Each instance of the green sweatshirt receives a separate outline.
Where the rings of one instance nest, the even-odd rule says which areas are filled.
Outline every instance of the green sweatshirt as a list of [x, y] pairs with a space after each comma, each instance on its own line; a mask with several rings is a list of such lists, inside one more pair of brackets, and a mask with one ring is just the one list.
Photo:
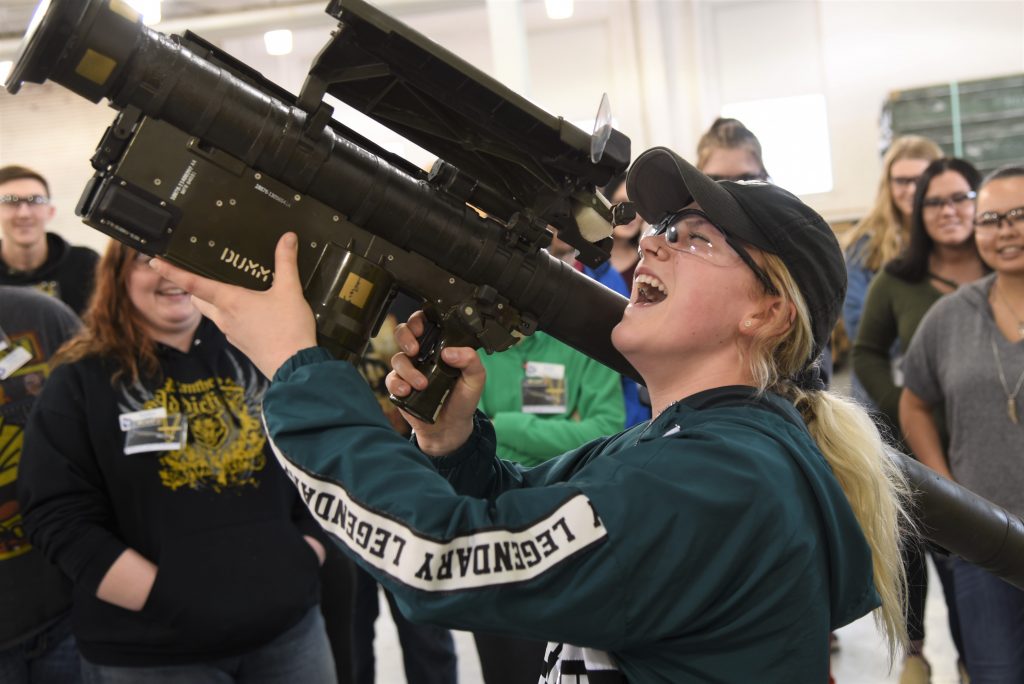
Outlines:
[[574, 670], [590, 673], [590, 681], [690, 683], [702, 682], [821, 683], [828, 677], [828, 631], [848, 623], [879, 605], [872, 579], [870, 551], [843, 492], [793, 407], [778, 396], [755, 397], [752, 388], [721, 388], [683, 399], [649, 423], [595, 441], [531, 469], [496, 458], [494, 429], [479, 411], [473, 436], [452, 455], [432, 460], [392, 431], [362, 379], [349, 364], [331, 360], [323, 349], [307, 349], [295, 355], [278, 371], [264, 401], [264, 417], [277, 458], [319, 523], [340, 546], [395, 594], [404, 613], [412, 620], [553, 642], [544, 682], [570, 681]]
[[[492, 420], [497, 438], [498, 456], [526, 465], [535, 465], [596, 438], [621, 431], [625, 423], [625, 410], [620, 375], [541, 331], [525, 338], [508, 350], [492, 355], [481, 354], [488, 380], [478, 408]], [[550, 364], [564, 373], [563, 409], [553, 413], [536, 413], [524, 411], [523, 384], [527, 374], [527, 363]]]

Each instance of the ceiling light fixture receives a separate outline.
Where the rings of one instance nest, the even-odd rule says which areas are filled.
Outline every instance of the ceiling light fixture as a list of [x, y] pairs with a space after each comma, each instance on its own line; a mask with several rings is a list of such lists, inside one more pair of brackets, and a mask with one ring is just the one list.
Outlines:
[[160, 22], [162, 18], [161, 7], [162, 0], [126, 0], [127, 4], [131, 6], [142, 15], [144, 24], [148, 26], [156, 24]]
[[264, 40], [267, 53], [273, 56], [283, 56], [291, 53], [293, 49], [293, 35], [291, 30], [285, 29], [268, 31], [264, 35]]
[[574, 11], [574, 0], [545, 0], [545, 8], [548, 18], [554, 20], [558, 20], [572, 18]]

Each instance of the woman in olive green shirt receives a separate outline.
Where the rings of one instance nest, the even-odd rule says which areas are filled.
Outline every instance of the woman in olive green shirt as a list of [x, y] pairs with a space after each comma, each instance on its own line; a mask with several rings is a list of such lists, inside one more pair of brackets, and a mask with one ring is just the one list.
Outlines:
[[[944, 158], [930, 163], [919, 179], [914, 200], [909, 244], [900, 256], [887, 264], [870, 285], [853, 351], [854, 372], [879, 410], [878, 420], [885, 424], [894, 440], [903, 442], [899, 430], [898, 409], [902, 380], [894, 350], [906, 350], [923, 316], [936, 301], [962, 284], [976, 280], [986, 272], [973, 238], [974, 199], [981, 179], [978, 171], [965, 160]], [[924, 608], [927, 592], [927, 568], [920, 547], [909, 547], [905, 555], [908, 585], [908, 605], [907, 626], [911, 644], [904, 666], [907, 677], [914, 671], [913, 681], [926, 681], [930, 667], [922, 654], [924, 638]], [[961, 656], [960, 667], [964, 668], [958, 621], [952, 590], [952, 579], [945, 558], [935, 557], [934, 561], [946, 595], [951, 633]], [[941, 410], [936, 417], [942, 429]]]

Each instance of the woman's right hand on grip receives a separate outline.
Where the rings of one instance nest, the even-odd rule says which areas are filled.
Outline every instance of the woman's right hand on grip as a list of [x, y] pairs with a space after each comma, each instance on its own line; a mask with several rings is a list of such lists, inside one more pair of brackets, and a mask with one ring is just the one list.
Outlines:
[[[446, 364], [461, 371], [461, 375], [443, 405], [434, 424], [426, 423], [403, 411], [403, 416], [413, 429], [420, 449], [429, 456], [442, 456], [450, 453], [464, 444], [471, 435], [473, 427], [473, 416], [483, 391], [486, 374], [477, 352], [469, 347], [451, 347], [442, 349], [441, 358]], [[392, 370], [386, 378], [386, 387], [394, 397], [406, 397], [414, 390], [423, 390], [426, 386], [427, 379], [414, 365], [413, 360], [419, 352], [418, 338], [424, 334], [426, 320], [423, 312], [415, 312], [407, 322], [396, 327], [395, 340], [401, 351], [392, 357]]]

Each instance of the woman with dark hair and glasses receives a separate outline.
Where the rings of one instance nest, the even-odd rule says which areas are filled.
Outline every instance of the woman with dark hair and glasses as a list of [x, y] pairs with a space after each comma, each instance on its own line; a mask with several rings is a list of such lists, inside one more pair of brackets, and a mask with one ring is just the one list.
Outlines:
[[[898, 255], [906, 245], [909, 233], [913, 202], [919, 176], [930, 162], [943, 156], [941, 149], [929, 139], [915, 135], [901, 136], [893, 141], [882, 160], [882, 170], [874, 203], [866, 216], [841, 238], [847, 264], [848, 286], [842, 317], [847, 337], [853, 343], [857, 338], [864, 299], [871, 281], [880, 268]], [[869, 401], [855, 373], [852, 379], [853, 395], [865, 402]]]
[[613, 287], [614, 291], [619, 291], [628, 296], [635, 269], [639, 260], [638, 248], [641, 234], [645, 225], [643, 219], [637, 214], [633, 205], [629, 202], [626, 190], [626, 175], [616, 177], [603, 188], [602, 192], [617, 210], [613, 211], [613, 243], [609, 260], [605, 263], [621, 277], [625, 287]]
[[[639, 243], [645, 223], [628, 199], [626, 188], [626, 175], [622, 174], [611, 181], [601, 191], [613, 204], [613, 243], [608, 260], [596, 267], [585, 266], [576, 261], [576, 266], [589, 276], [616, 292], [629, 298], [635, 270], [640, 260]], [[622, 376], [621, 382], [626, 413], [625, 427], [631, 427], [650, 419], [651, 412], [646, 390], [630, 377]]]
[[[273, 382], [264, 399], [264, 415], [279, 458], [330, 535], [393, 592], [410, 618], [466, 629], [486, 629], [550, 642], [542, 681], [665, 682], [825, 683], [828, 676], [828, 632], [875, 609], [893, 650], [905, 639], [899, 550], [904, 484], [870, 418], [859, 406], [821, 388], [813, 366], [838, 316], [846, 284], [842, 253], [829, 225], [798, 198], [769, 183], [714, 182], [666, 148], [653, 148], [639, 157], [628, 174], [628, 195], [654, 229], [642, 239], [631, 299], [611, 339], [648, 383], [655, 418], [529, 469], [496, 458], [493, 427], [476, 409], [486, 374], [473, 348], [445, 348], [441, 358], [462, 373], [432, 425], [408, 416], [416, 441], [400, 440], [384, 419], [354, 368], [316, 347], [315, 325], [296, 270], [298, 238], [289, 232], [278, 244], [274, 285], [262, 293], [210, 281], [158, 261], [157, 268], [189, 291]], [[387, 386], [398, 397], [425, 386], [425, 377], [412, 366], [424, 320], [418, 313], [395, 332], [400, 347]]]
[[[902, 374], [892, 348], [906, 350], [923, 316], [940, 298], [981, 277], [988, 271], [978, 252], [974, 239], [974, 224], [976, 193], [981, 180], [979, 172], [968, 162], [953, 158], [942, 158], [929, 164], [919, 178], [911, 218], [909, 241], [903, 253], [888, 264], [874, 279], [867, 294], [859, 332], [853, 351], [853, 367], [865, 390], [879, 410], [879, 415], [893, 436], [899, 438], [898, 413]], [[930, 667], [922, 654], [925, 635], [924, 614], [928, 577], [925, 556], [918, 545], [910, 545], [905, 554], [908, 579], [908, 632], [911, 641], [900, 682], [908, 684], [929, 682]], [[959, 655], [961, 672], [966, 672], [948, 558], [932, 554], [948, 604], [950, 630]]]
[[[1024, 214], [1024, 167], [1016, 166], [998, 170], [983, 182], [977, 196], [974, 237], [980, 256], [993, 272], [941, 299], [924, 315], [904, 360], [905, 385], [899, 404], [900, 425], [907, 442], [919, 461], [1017, 516], [1024, 516], [1024, 468], [1020, 467], [1024, 444]], [[1024, 592], [960, 559], [953, 559], [954, 587], [965, 655], [972, 684], [1024, 682]], [[949, 439], [945, 440], [935, 410], [941, 410]]]

